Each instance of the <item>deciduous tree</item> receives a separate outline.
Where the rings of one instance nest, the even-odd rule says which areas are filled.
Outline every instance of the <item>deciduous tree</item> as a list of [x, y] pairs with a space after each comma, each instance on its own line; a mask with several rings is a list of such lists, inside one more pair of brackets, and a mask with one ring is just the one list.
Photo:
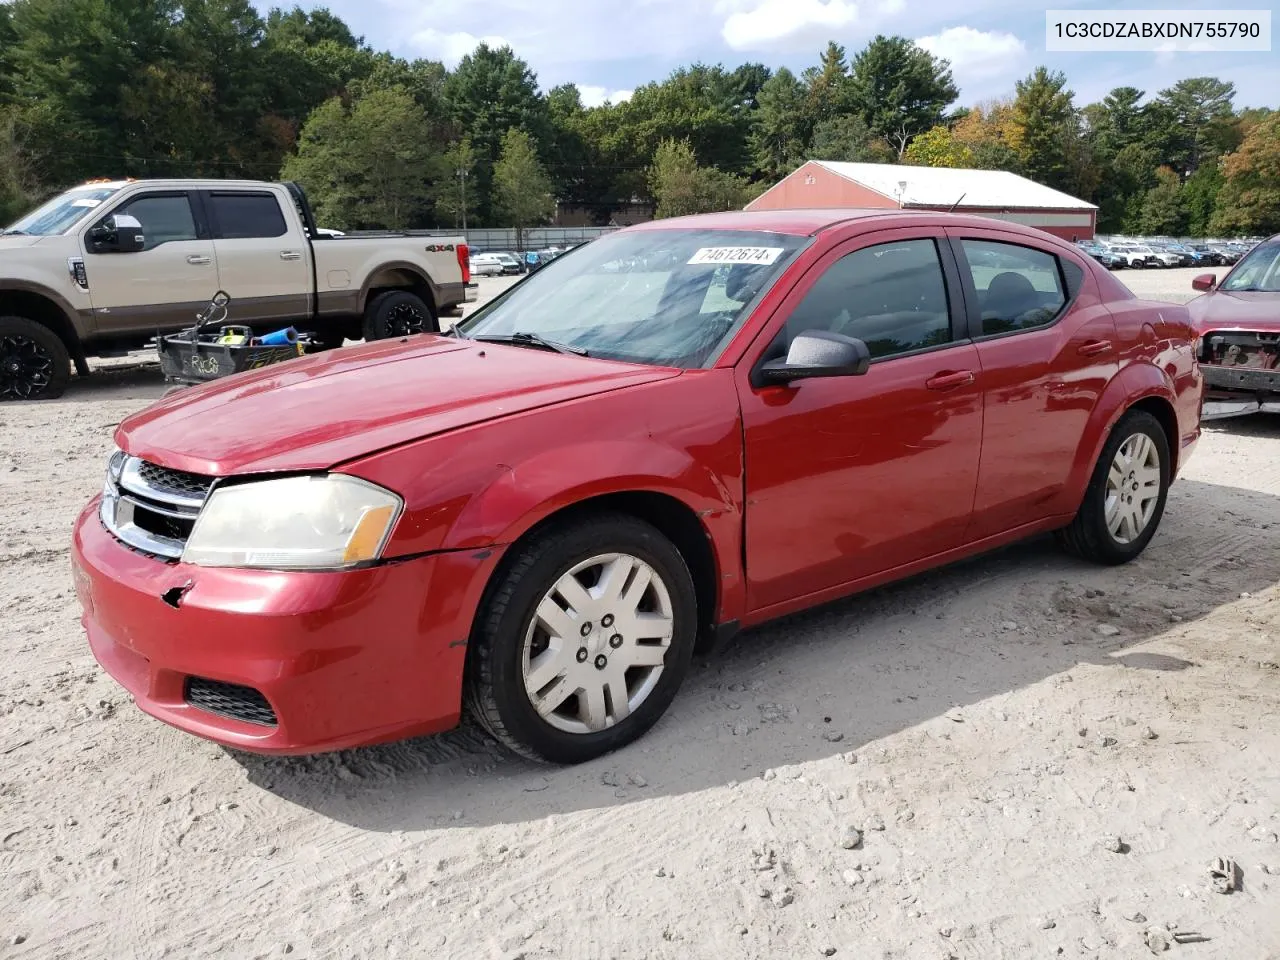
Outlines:
[[497, 210], [517, 231], [518, 245], [523, 248], [523, 229], [544, 222], [553, 214], [555, 207], [551, 180], [540, 162], [534, 142], [528, 133], [514, 127], [504, 136], [499, 159], [494, 168], [494, 198]]

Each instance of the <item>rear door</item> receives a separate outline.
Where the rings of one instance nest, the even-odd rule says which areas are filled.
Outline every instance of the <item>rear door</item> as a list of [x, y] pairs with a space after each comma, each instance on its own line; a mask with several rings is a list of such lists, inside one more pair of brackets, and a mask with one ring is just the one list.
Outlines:
[[220, 189], [201, 192], [212, 232], [221, 288], [231, 297], [229, 321], [259, 326], [282, 325], [308, 316], [312, 285], [312, 278], [306, 239], [293, 219], [286, 216], [283, 196], [266, 189]]
[[[137, 192], [101, 212], [80, 235], [96, 329], [98, 335], [179, 328], [191, 325], [218, 288], [218, 275], [213, 244], [195, 195], [188, 190], [154, 190]], [[140, 222], [145, 240], [142, 249], [125, 252], [97, 252], [87, 238], [89, 230], [110, 215], [131, 215]]]
[[966, 292], [970, 329], [982, 370], [984, 420], [982, 454], [972, 521], [966, 540], [978, 540], [1053, 516], [1068, 508], [1061, 499], [1088, 420], [1104, 388], [1117, 371], [1119, 350], [1115, 325], [1083, 262], [1052, 244], [998, 230], [966, 227], [947, 229]]

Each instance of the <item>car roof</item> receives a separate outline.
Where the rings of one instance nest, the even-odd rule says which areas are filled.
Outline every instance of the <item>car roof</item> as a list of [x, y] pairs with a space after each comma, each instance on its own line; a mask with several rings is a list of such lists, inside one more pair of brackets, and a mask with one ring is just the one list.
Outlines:
[[905, 227], [912, 221], [942, 223], [1008, 231], [1042, 239], [1046, 232], [1009, 221], [997, 220], [979, 215], [926, 210], [839, 208], [805, 208], [799, 209], [740, 211], [700, 214], [649, 221], [623, 228], [622, 233], [643, 230], [684, 229], [738, 230], [769, 232], [799, 236], [812, 236], [834, 227], [859, 221], [895, 220]]

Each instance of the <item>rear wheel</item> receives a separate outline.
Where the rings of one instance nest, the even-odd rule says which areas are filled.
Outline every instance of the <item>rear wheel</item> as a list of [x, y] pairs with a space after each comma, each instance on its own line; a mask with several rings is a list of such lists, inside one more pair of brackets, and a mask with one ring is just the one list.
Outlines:
[[697, 619], [693, 580], [678, 550], [653, 526], [626, 515], [603, 514], [545, 531], [517, 550], [489, 591], [479, 615], [468, 666], [467, 705], [483, 726], [506, 747], [525, 757], [559, 763], [580, 763], [621, 747], [645, 733], [668, 708], [688, 670], [694, 647]]
[[23, 317], [0, 316], [0, 400], [31, 400], [52, 399], [62, 395], [70, 378], [71, 357], [61, 338], [49, 328]]
[[433, 315], [429, 307], [418, 295], [406, 290], [392, 290], [379, 294], [370, 301], [366, 309], [363, 324], [363, 337], [368, 341], [407, 336], [434, 329]]
[[1140, 554], [1154, 535], [1162, 517], [1171, 480], [1171, 459], [1169, 442], [1159, 421], [1146, 411], [1131, 410], [1117, 423], [1104, 447], [1078, 512], [1071, 525], [1059, 532], [1059, 539], [1070, 552], [1097, 563], [1116, 564], [1128, 562]]

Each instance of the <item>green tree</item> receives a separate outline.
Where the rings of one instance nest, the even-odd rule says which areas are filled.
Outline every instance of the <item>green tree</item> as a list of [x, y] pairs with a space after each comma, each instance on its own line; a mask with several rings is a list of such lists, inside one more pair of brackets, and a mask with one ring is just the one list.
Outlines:
[[875, 136], [859, 115], [843, 115], [820, 122], [814, 129], [812, 141], [811, 154], [814, 159], [850, 162], [894, 163], [898, 159], [894, 149], [884, 140]]
[[964, 142], [957, 139], [951, 129], [943, 125], [939, 125], [917, 136], [907, 148], [905, 159], [908, 163], [933, 167], [972, 168], [974, 160], [973, 152]]
[[1156, 172], [1156, 185], [1146, 192], [1139, 229], [1145, 233], [1161, 235], [1184, 235], [1188, 220], [1182, 196], [1182, 184], [1179, 175], [1168, 167], [1160, 167]]
[[905, 37], [877, 35], [852, 61], [850, 87], [853, 102], [873, 134], [886, 140], [894, 149], [898, 157], [902, 157], [912, 138], [943, 122], [946, 109], [959, 95], [948, 62], [935, 57]]
[[525, 62], [516, 56], [510, 47], [493, 48], [483, 42], [471, 53], [465, 56], [445, 81], [444, 93], [450, 108], [455, 129], [470, 139], [477, 156], [475, 182], [478, 217], [486, 222], [494, 222], [498, 215], [493, 194], [493, 167], [499, 157], [507, 132], [513, 128], [523, 130], [541, 145], [550, 142], [546, 101], [539, 95], [536, 77]]
[[1222, 169], [1224, 182], [1218, 196], [1217, 206], [1211, 222], [1211, 230], [1222, 233], [1269, 234], [1280, 231], [1280, 113], [1273, 113], [1254, 126], [1236, 151], [1223, 158]]
[[1016, 83], [1017, 95], [1013, 105], [1013, 120], [1019, 131], [1018, 148], [1026, 176], [1052, 187], [1064, 190], [1068, 185], [1070, 167], [1064, 148], [1067, 141], [1079, 133], [1072, 102], [1073, 94], [1066, 86], [1066, 76], [1060, 72], [1051, 72], [1040, 66], [1030, 76]]
[[283, 177], [300, 181], [307, 190], [318, 218], [324, 226], [341, 229], [377, 228], [404, 229], [414, 224], [429, 207], [436, 185], [445, 175], [440, 156], [431, 154], [429, 130], [424, 114], [411, 94], [400, 88], [373, 91], [348, 108], [336, 97], [314, 110], [301, 131], [297, 152], [285, 160]]
[[442, 222], [451, 223], [457, 228], [463, 227], [474, 214], [476, 207], [475, 192], [468, 183], [475, 168], [476, 159], [474, 151], [469, 140], [464, 139], [452, 145], [443, 155], [440, 166], [442, 173], [438, 183], [435, 204], [437, 213]]
[[1232, 102], [1235, 93], [1234, 84], [1210, 77], [1186, 78], [1160, 93], [1159, 100], [1168, 110], [1177, 128], [1167, 158], [1176, 164], [1179, 172], [1185, 176], [1195, 172], [1202, 162], [1213, 160], [1229, 146], [1233, 131], [1231, 123], [1233, 117]]
[[811, 134], [805, 112], [806, 92], [804, 87], [791, 71], [783, 66], [762, 85], [758, 95], [759, 106], [754, 115], [750, 143], [756, 171], [765, 178], [775, 180], [784, 176], [804, 161]]
[[1187, 217], [1186, 229], [1189, 236], [1204, 237], [1209, 235], [1210, 227], [1223, 181], [1220, 169], [1216, 163], [1201, 165], [1193, 175], [1187, 179], [1183, 188], [1183, 199]]
[[494, 168], [494, 190], [497, 209], [517, 231], [518, 248], [523, 248], [523, 232], [525, 228], [544, 222], [554, 213], [555, 207], [551, 181], [540, 161], [533, 141], [527, 132], [513, 127], [503, 139], [500, 157]]
[[845, 47], [832, 41], [823, 52], [818, 65], [806, 69], [802, 75], [806, 90], [805, 113], [808, 126], [812, 128], [823, 122], [853, 110], [852, 91]]
[[629, 101], [617, 107], [628, 137], [650, 150], [663, 140], [687, 140], [699, 161], [729, 172], [745, 172], [750, 166], [751, 155], [747, 145], [751, 130], [751, 119], [734, 76], [721, 67], [695, 63], [692, 67], [676, 69], [665, 81], [643, 85], [636, 89]]
[[665, 140], [658, 146], [648, 173], [650, 188], [657, 203], [655, 217], [662, 218], [741, 208], [758, 192], [743, 178], [712, 168], [700, 166], [688, 142]]

